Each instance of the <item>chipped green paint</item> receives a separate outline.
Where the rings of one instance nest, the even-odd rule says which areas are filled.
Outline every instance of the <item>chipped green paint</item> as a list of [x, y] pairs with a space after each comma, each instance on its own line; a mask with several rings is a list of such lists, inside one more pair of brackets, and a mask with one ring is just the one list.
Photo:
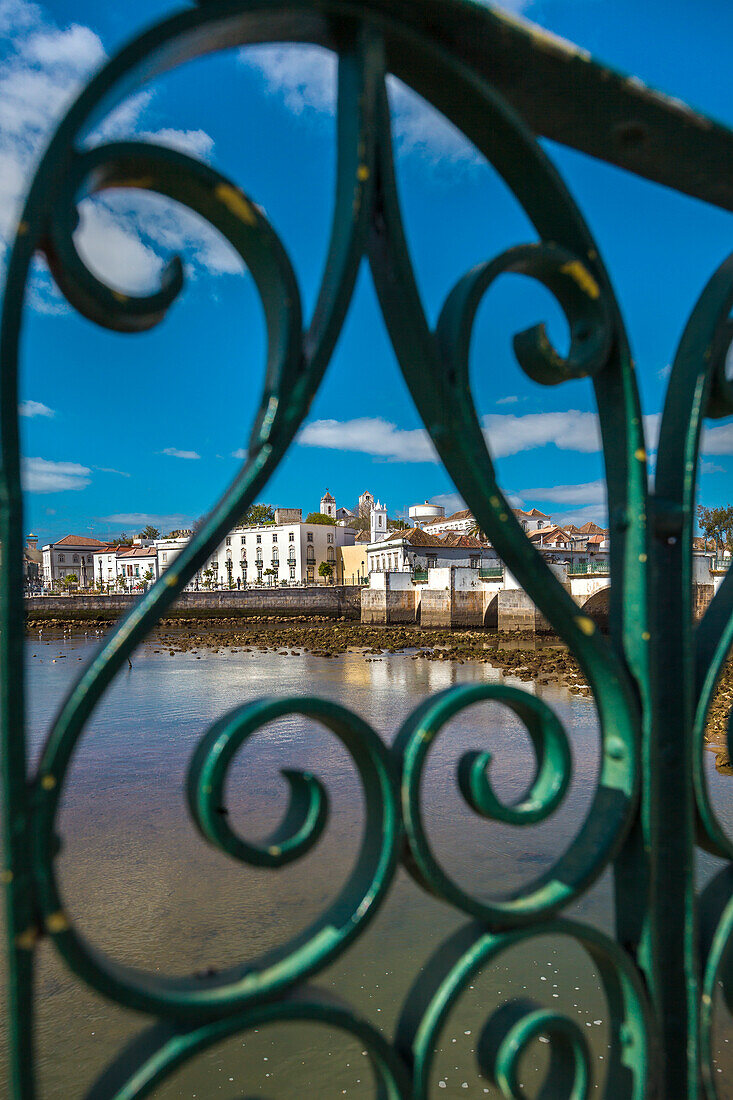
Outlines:
[[[159, 22], [124, 48], [87, 85], [59, 127], [33, 180], [8, 264], [0, 332], [0, 420], [2, 425], [0, 621], [4, 870], [13, 1100], [36, 1098], [33, 979], [37, 942], [47, 936], [72, 972], [106, 998], [149, 1016], [151, 1025], [103, 1072], [89, 1095], [96, 1100], [146, 1097], [187, 1059], [224, 1038], [273, 1021], [321, 1023], [363, 1043], [381, 1100], [427, 1097], [433, 1054], [448, 1012], [474, 975], [514, 945], [531, 952], [536, 936], [570, 937], [588, 953], [609, 1004], [606, 1100], [696, 1100], [716, 1094], [710, 1042], [716, 989], [733, 1004], [731, 872], [726, 868], [699, 899], [694, 892], [695, 843], [730, 861], [733, 847], [708, 797], [702, 765], [705, 718], [733, 636], [733, 572], [728, 574], [700, 625], [693, 631], [690, 598], [693, 509], [702, 417], [733, 413], [733, 385], [725, 372], [733, 294], [733, 260], [724, 261], [703, 292], [684, 333], [674, 365], [662, 422], [654, 495], [650, 491], [634, 365], [611, 284], [584, 219], [534, 135], [544, 135], [697, 197], [733, 210], [733, 135], [680, 104], [606, 68], [564, 41], [469, 0], [201, 0], [198, 6]], [[293, 941], [220, 975], [179, 979], [126, 969], [86, 942], [65, 905], [57, 870], [59, 811], [71, 765], [90, 717], [116, 673], [269, 480], [304, 421], [339, 337], [363, 257], [368, 259], [387, 329], [408, 387], [445, 467], [507, 566], [576, 656], [596, 701], [601, 741], [599, 782], [585, 824], [551, 869], [509, 898], [475, 899], [435, 859], [422, 817], [420, 785], [425, 761], [444, 724], [464, 707], [491, 699], [523, 720], [534, 747], [537, 768], [525, 794], [514, 806], [501, 803], [491, 785], [490, 756], [478, 746], [460, 761], [455, 780], [469, 807], [483, 818], [530, 830], [562, 804], [573, 767], [567, 738], [555, 715], [533, 695], [499, 685], [461, 685], [428, 699], [407, 719], [392, 750], [363, 720], [331, 701], [262, 699], [219, 718], [200, 742], [187, 775], [188, 808], [203, 839], [238, 860], [274, 871], [310, 851], [329, 824], [329, 793], [317, 775], [289, 770], [290, 803], [279, 829], [258, 845], [233, 832], [221, 811], [227, 769], [241, 745], [278, 714], [300, 713], [325, 725], [346, 746], [362, 782], [366, 827], [355, 869], [333, 904]], [[252, 274], [264, 312], [269, 347], [261, 397], [243, 467], [170, 570], [118, 625], [65, 699], [29, 780], [23, 671], [22, 514], [18, 420], [18, 350], [30, 263], [42, 252], [62, 293], [83, 316], [116, 332], [140, 332], [161, 322], [184, 286], [183, 264], [174, 256], [149, 296], [121, 295], [93, 275], [74, 246], [75, 207], [85, 196], [115, 187], [145, 188], [188, 206], [228, 239]], [[83, 138], [120, 99], [179, 60], [265, 41], [313, 42], [338, 54], [337, 159], [332, 235], [313, 316], [304, 321], [296, 276], [280, 240], [256, 201], [215, 170], [171, 149], [135, 141], [87, 147]], [[570, 351], [560, 356], [541, 324], [516, 335], [513, 346], [521, 368], [539, 385], [590, 378], [599, 411], [611, 523], [610, 635], [606, 638], [576, 606], [525, 536], [500, 488], [471, 393], [468, 364], [474, 319], [485, 293], [507, 272], [538, 281], [554, 295], [569, 322]], [[522, 206], [538, 238], [476, 266], [450, 290], [434, 328], [427, 321], [414, 276], [394, 176], [392, 133], [385, 84], [390, 71], [443, 113], [490, 161]], [[310, 982], [354, 942], [387, 898], [399, 861], [423, 888], [471, 918], [416, 975], [392, 1042], [349, 1006]], [[550, 1007], [515, 1001], [487, 1008], [486, 1043], [477, 1067], [509, 1098], [522, 1095], [521, 1054], [541, 1033], [552, 1047], [544, 1097], [588, 1096], [594, 1070], [584, 1035]], [[616, 941], [560, 914], [610, 867], [615, 875]]]

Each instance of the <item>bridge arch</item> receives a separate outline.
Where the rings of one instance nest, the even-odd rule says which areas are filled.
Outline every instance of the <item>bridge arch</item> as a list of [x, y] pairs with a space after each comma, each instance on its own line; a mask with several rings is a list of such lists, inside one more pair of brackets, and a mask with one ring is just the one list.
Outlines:
[[610, 594], [610, 585], [600, 589], [588, 597], [584, 604], [581, 605], [584, 614], [590, 618], [602, 629], [608, 630], [609, 624]]

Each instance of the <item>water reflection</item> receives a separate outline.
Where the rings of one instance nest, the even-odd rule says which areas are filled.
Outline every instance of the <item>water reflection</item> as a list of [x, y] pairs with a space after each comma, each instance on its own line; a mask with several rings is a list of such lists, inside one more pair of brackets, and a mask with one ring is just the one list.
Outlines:
[[[117, 960], [172, 975], [233, 964], [282, 943], [308, 924], [335, 897], [351, 867], [362, 831], [364, 805], [349, 754], [323, 728], [291, 714], [261, 731], [246, 745], [231, 771], [226, 797], [233, 828], [254, 840], [267, 835], [280, 820], [288, 798], [282, 767], [309, 768], [325, 781], [332, 802], [326, 834], [309, 855], [281, 872], [244, 867], [203, 843], [188, 819], [183, 794], [187, 763], [200, 736], [224, 711], [266, 694], [330, 697], [363, 716], [389, 744], [404, 718], [425, 697], [458, 682], [498, 682], [503, 675], [490, 665], [414, 659], [411, 654], [323, 657], [225, 649], [171, 654], [154, 641], [146, 643], [113, 685], [92, 721], [75, 759], [62, 814], [61, 882], [68, 907], [86, 936]], [[426, 777], [426, 817], [436, 856], [463, 887], [479, 897], [503, 895], [548, 867], [578, 831], [591, 800], [598, 771], [597, 723], [592, 701], [549, 686], [507, 681], [542, 696], [563, 721], [573, 748], [572, 787], [557, 814], [537, 827], [518, 829], [486, 822], [471, 814], [456, 789], [455, 766], [463, 752], [479, 748], [493, 752], [492, 779], [499, 796], [512, 801], [522, 793], [534, 775], [532, 748], [520, 722], [504, 708], [488, 703], [467, 709], [444, 729], [430, 757]], [[278, 1026], [228, 1040], [182, 1070], [156, 1094], [166, 1098], [258, 1095], [281, 1098], [371, 1096], [374, 1088], [362, 1049], [322, 1029]], [[608, 1040], [606, 1012], [591, 965], [574, 946], [538, 939], [527, 949], [480, 976], [455, 1008], [435, 1068], [435, 1086], [448, 1096], [498, 1096], [476, 1067], [476, 1040], [491, 1010], [509, 996], [529, 996], [577, 1017], [589, 1031], [601, 1086]], [[316, 981], [355, 1005], [390, 1036], [409, 987], [432, 952], [466, 919], [419, 889], [400, 871], [388, 901], [364, 936]], [[146, 1021], [107, 1003], [76, 983], [44, 944], [39, 971], [40, 1096], [79, 1097], [127, 1037], [139, 1031]], [[29, 726], [35, 754], [56, 706], [97, 639], [44, 637], [28, 643]], [[612, 933], [612, 880], [608, 874], [570, 912]], [[541, 1047], [528, 1062], [529, 1081], [541, 1081], [546, 1052]], [[724, 791], [710, 756], [711, 792], [722, 804]], [[727, 1031], [721, 1041], [721, 1065], [729, 1069]], [[728, 798], [722, 820], [733, 826]], [[705, 856], [704, 873], [719, 865]]]

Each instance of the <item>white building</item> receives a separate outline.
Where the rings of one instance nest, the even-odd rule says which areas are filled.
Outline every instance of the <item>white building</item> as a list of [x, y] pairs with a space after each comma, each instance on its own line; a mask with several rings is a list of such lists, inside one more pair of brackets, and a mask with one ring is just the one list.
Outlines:
[[132, 546], [113, 544], [107, 545], [94, 552], [94, 585], [106, 591], [123, 588], [128, 591], [149, 587], [159, 576], [159, 564], [157, 548], [152, 540], [134, 539]]
[[519, 509], [514, 509], [514, 513], [519, 521], [523, 529], [528, 532], [533, 532], [552, 525], [552, 517], [533, 507], [530, 511], [526, 511]]
[[[470, 510], [465, 509], [457, 511], [446, 517], [439, 517], [416, 525], [433, 534], [473, 532], [477, 525], [475, 518]], [[528, 533], [553, 525], [551, 517], [535, 508], [528, 511], [514, 508], [514, 513], [523, 529]], [[426, 505], [414, 506], [410, 509], [410, 518], [417, 508], [423, 509], [436, 506]]]
[[408, 513], [412, 526], [422, 528], [427, 523], [432, 523], [445, 518], [445, 510], [443, 506], [431, 504], [426, 500], [423, 504], [417, 504], [410, 507]]
[[327, 488], [325, 493], [322, 497], [320, 503], [320, 513], [327, 516], [335, 521], [337, 517], [336, 512], [337, 512], [335, 500]]
[[373, 506], [370, 517], [370, 534], [372, 542], [377, 542], [387, 536], [387, 507], [378, 501]]
[[117, 551], [116, 560], [117, 574], [120, 584], [128, 591], [143, 590], [155, 582], [159, 576], [157, 550], [155, 546], [134, 546], [123, 548]]
[[94, 551], [107, 546], [107, 544], [95, 539], [76, 535], [68, 535], [57, 542], [44, 545], [42, 549], [42, 560], [43, 564], [42, 579], [44, 587], [50, 589], [63, 583], [67, 576], [76, 575], [79, 588], [91, 588], [94, 582]]
[[[355, 532], [348, 527], [319, 523], [303, 523], [301, 509], [275, 509], [275, 521], [251, 526], [239, 526], [233, 529], [196, 574], [188, 587], [195, 590], [210, 588], [236, 588], [255, 585], [294, 585], [339, 582], [337, 547], [354, 543]], [[155, 540], [159, 570], [164, 573], [188, 542], [188, 538]], [[317, 570], [323, 561], [332, 566], [331, 578], [322, 577]]]
[[442, 534], [448, 532], [456, 533], [467, 532], [476, 526], [476, 521], [470, 510], [464, 509], [453, 513], [449, 516], [444, 516], [424, 523], [423, 528], [426, 532], [433, 534]]
[[478, 569], [500, 565], [496, 552], [484, 541], [470, 535], [450, 533], [443, 535], [435, 535], [416, 527], [410, 529], [393, 531], [383, 540], [370, 543], [367, 547], [368, 572], [412, 572], [447, 566], [468, 567]]

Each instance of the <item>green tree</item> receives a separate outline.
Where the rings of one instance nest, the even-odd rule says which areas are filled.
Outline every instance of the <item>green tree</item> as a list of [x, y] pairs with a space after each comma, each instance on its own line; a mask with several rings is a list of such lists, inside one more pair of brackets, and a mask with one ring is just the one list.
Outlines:
[[274, 521], [274, 510], [270, 504], [257, 503], [250, 506], [241, 521], [245, 525], [257, 525]]
[[311, 524], [316, 524], [334, 526], [336, 525], [335, 520], [327, 515], [317, 512], [311, 512], [306, 518], [305, 522]]
[[122, 532], [116, 541], [116, 544], [122, 546], [130, 546], [133, 544], [133, 540], [131, 536], [128, 536], [126, 532]]
[[74, 573], [70, 573], [65, 575], [62, 582], [66, 589], [70, 591], [72, 587], [78, 585], [78, 575]]
[[720, 544], [729, 547], [733, 542], [733, 505], [713, 507], [706, 507], [700, 504], [697, 508], [698, 524], [705, 538], [713, 538], [715, 542], [716, 554]]
[[346, 524], [348, 528], [357, 532], [370, 532], [370, 520], [361, 516], [355, 516], [348, 519]]
[[140, 538], [149, 540], [161, 538], [159, 529], [151, 525], [147, 525], [140, 533]]
[[203, 580], [203, 587], [207, 588], [211, 588], [212, 586], [214, 575], [214, 569], [208, 568], [203, 570], [202, 574]]
[[388, 530], [404, 530], [409, 529], [409, 525], [405, 521], [401, 519], [387, 519], [387, 526]]
[[333, 567], [331, 563], [323, 561], [319, 564], [318, 573], [320, 577], [326, 578], [330, 578], [333, 573]]

